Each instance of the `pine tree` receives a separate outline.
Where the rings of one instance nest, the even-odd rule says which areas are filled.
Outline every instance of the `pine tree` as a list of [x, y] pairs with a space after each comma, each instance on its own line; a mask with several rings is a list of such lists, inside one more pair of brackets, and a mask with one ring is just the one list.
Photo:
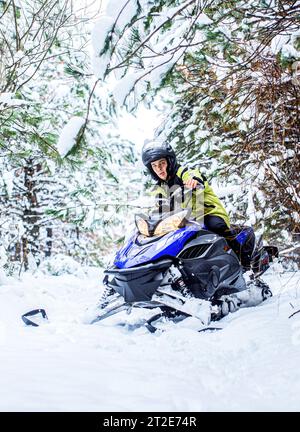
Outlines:
[[[2, 70], [0, 94], [0, 146], [2, 150], [1, 167], [3, 172], [1, 188], [1, 241], [9, 252], [12, 260], [20, 263], [25, 270], [33, 260], [36, 265], [46, 256], [59, 252], [77, 255], [79, 259], [89, 260], [89, 252], [98, 243], [99, 249], [103, 248], [98, 235], [87, 233], [91, 226], [94, 230], [105, 227], [111, 232], [110, 242], [117, 236], [110, 227], [113, 221], [122, 226], [119, 210], [124, 213], [124, 208], [116, 198], [119, 193], [125, 195], [126, 185], [118, 185], [119, 166], [134, 164], [135, 157], [131, 142], [124, 143], [115, 132], [115, 122], [103, 111], [101, 98], [95, 90], [95, 79], [92, 74], [86, 49], [89, 36], [86, 27], [86, 20], [79, 19], [72, 13], [72, 2], [47, 2], [25, 0], [20, 7], [14, 8], [16, 2], [1, 3], [1, 30], [5, 37], [1, 41], [1, 51], [6, 60], [6, 68]], [[83, 123], [74, 140], [65, 152], [61, 129], [74, 117]], [[111, 219], [104, 220], [107, 196], [111, 199]], [[104, 183], [110, 183], [111, 191], [104, 187]], [[61, 155], [58, 144], [63, 145]], [[16, 38], [21, 41], [17, 46]]]
[[[299, 4], [294, 1], [212, 1], [203, 3], [198, 1], [164, 1], [157, 2], [147, 1], [136, 2], [136, 10], [127, 10], [128, 5], [111, 12], [107, 35], [99, 52], [99, 75], [106, 79], [114, 73], [121, 77], [127, 92], [126, 103], [129, 108], [143, 101], [149, 102], [160, 91], [169, 107], [165, 122], [158, 132], [161, 137], [172, 142], [188, 162], [195, 163], [200, 160], [203, 168], [214, 178], [222, 178], [226, 185], [233, 185], [238, 193], [230, 193], [229, 198], [235, 221], [240, 222], [250, 218], [252, 223], [264, 224], [273, 236], [285, 229], [299, 231], [299, 121], [299, 81], [297, 77], [297, 61], [300, 57], [299, 44]], [[131, 19], [126, 21], [121, 17], [127, 14]]]

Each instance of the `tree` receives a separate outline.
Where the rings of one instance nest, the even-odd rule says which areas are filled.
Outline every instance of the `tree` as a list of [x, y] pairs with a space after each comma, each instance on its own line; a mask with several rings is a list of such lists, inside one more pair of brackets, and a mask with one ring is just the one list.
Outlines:
[[[271, 233], [275, 234], [284, 229], [300, 231], [299, 186], [299, 81], [295, 75], [297, 68], [295, 63], [300, 57], [299, 46], [299, 4], [295, 1], [186, 1], [163, 1], [154, 3], [150, 1], [136, 2], [136, 10], [130, 9], [129, 2], [123, 2], [123, 7], [111, 10], [108, 31], [98, 52], [99, 58], [99, 75], [108, 80], [110, 75], [114, 73], [121, 77], [127, 92], [124, 99], [129, 108], [143, 101], [150, 101], [160, 90], [171, 108], [158, 134], [175, 144], [187, 161], [195, 163], [199, 158], [212, 176], [218, 175], [241, 191], [233, 204], [234, 213], [240, 208], [241, 214], [237, 221], [254, 211], [251, 221], [260, 223], [264, 221]], [[131, 19], [126, 21], [121, 17], [127, 14]]]
[[[115, 131], [115, 123], [101, 108], [101, 99], [95, 92], [95, 79], [91, 71], [87, 50], [88, 34], [86, 26], [88, 20], [75, 14], [72, 1], [51, 1], [26, 0], [19, 5], [14, 1], [0, 2], [0, 49], [6, 65], [1, 71], [0, 104], [0, 130], [1, 168], [6, 174], [2, 176], [1, 213], [1, 239], [13, 258], [28, 268], [31, 256], [37, 265], [44, 256], [54, 251], [77, 253], [69, 248], [71, 243], [65, 237], [65, 231], [74, 232], [77, 240], [83, 227], [87, 230], [95, 221], [90, 215], [94, 214], [99, 227], [104, 220], [98, 214], [109, 192], [100, 185], [112, 179], [113, 166], [117, 161], [120, 166], [124, 156], [129, 166], [135, 158], [131, 143], [126, 143], [125, 147]], [[61, 133], [75, 117], [79, 126], [72, 136], [65, 136]], [[85, 245], [76, 240], [78, 248], [85, 249]], [[125, 184], [121, 189], [121, 194], [126, 189]], [[114, 219], [120, 217], [114, 211]], [[62, 215], [61, 220], [53, 217]]]

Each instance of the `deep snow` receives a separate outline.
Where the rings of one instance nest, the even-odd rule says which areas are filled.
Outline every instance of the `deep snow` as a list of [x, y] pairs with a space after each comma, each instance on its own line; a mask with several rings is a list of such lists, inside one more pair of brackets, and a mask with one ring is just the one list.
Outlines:
[[[256, 308], [242, 309], [219, 322], [217, 326], [223, 327], [222, 331], [197, 333], [198, 322], [194, 319], [189, 319], [177, 324], [169, 324], [167, 331], [153, 335], [143, 328], [131, 331], [128, 326], [120, 326], [121, 322], [133, 323], [143, 311], [138, 310], [132, 315], [121, 314], [110, 318], [105, 322], [89, 325], [84, 323], [89, 312], [85, 310], [97, 302], [101, 289], [101, 271], [89, 268], [86, 274], [51, 276], [40, 273], [23, 275], [22, 280], [9, 279], [0, 288], [0, 411], [197, 411], [299, 411], [300, 407], [300, 312], [289, 319], [290, 315], [300, 308], [300, 271], [281, 273], [280, 267], [269, 271], [264, 278], [273, 288], [274, 296]], [[44, 307], [50, 319], [37, 328], [25, 326], [21, 319], [22, 314], [37, 307]]]

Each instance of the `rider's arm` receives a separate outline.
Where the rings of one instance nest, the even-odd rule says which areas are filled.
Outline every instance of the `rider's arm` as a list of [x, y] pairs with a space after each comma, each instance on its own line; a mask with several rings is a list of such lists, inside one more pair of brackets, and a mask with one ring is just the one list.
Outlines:
[[202, 175], [198, 169], [183, 169], [181, 173], [178, 173], [184, 184], [188, 189], [193, 189], [193, 193], [189, 200], [185, 203], [185, 207], [191, 206], [192, 210], [192, 215], [194, 219], [198, 220], [202, 220], [204, 216], [204, 194], [206, 183], [205, 185], [206, 178]]
[[183, 169], [181, 173], [179, 173], [179, 175], [183, 182], [186, 186], [194, 188], [200, 186], [200, 190], [205, 188], [205, 179], [197, 168], [193, 168], [195, 169]]

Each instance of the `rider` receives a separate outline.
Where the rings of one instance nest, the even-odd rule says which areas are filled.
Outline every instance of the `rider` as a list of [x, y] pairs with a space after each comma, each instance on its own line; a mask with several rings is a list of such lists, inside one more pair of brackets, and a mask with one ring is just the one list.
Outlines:
[[203, 207], [202, 215], [199, 211], [195, 218], [204, 223], [207, 229], [219, 235], [226, 237], [232, 237], [232, 233], [230, 230], [230, 221], [227, 213], [220, 200], [214, 192], [204, 175], [197, 169], [191, 169], [181, 166], [177, 163], [176, 155], [170, 144], [157, 141], [149, 141], [143, 146], [142, 153], [142, 162], [146, 166], [152, 177], [156, 181], [156, 185], [152, 194], [156, 197], [159, 207], [164, 200], [169, 198], [170, 210], [173, 210], [172, 205], [172, 194], [169, 190], [174, 191], [174, 188], [179, 187], [183, 190], [186, 188], [192, 189], [197, 196], [198, 202], [202, 201]]
[[[252, 246], [249, 241], [248, 249], [241, 245], [236, 238], [236, 234], [234, 229], [230, 227], [230, 221], [227, 212], [209, 184], [205, 176], [197, 169], [191, 169], [181, 166], [177, 162], [176, 155], [170, 144], [157, 141], [151, 141], [144, 144], [142, 151], [142, 160], [156, 183], [153, 193], [158, 200], [159, 207], [165, 198], [170, 203], [169, 207], [172, 212], [172, 192], [174, 192], [174, 187], [180, 187], [182, 191], [187, 188], [201, 196], [203, 205], [203, 214], [196, 213], [196, 221], [198, 216], [201, 216], [199, 221], [204, 222], [207, 229], [226, 238], [229, 245], [240, 257], [242, 266], [246, 270], [250, 269]], [[234, 296], [222, 296], [222, 315], [226, 315], [230, 311], [237, 310], [244, 301], [244, 306], [252, 306], [258, 304], [271, 295], [269, 290], [263, 282], [256, 279], [259, 293], [256, 297], [246, 291], [241, 293], [245, 298], [241, 301], [238, 295]]]

